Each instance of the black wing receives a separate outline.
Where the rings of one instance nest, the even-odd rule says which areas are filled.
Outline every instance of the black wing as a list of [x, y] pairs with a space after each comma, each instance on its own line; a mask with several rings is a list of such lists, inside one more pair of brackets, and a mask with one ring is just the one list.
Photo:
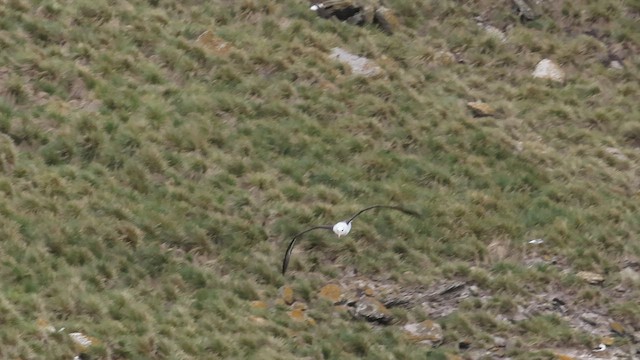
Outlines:
[[286, 271], [294, 245], [297, 239], [302, 235], [313, 230], [320, 229], [325, 229], [332, 230], [333, 228], [332, 226], [326, 225], [320, 225], [322, 226], [317, 226], [306, 230], [302, 232], [295, 235], [291, 241], [286, 251], [282, 267], [282, 274], [284, 275]]
[[348, 223], [352, 222], [354, 219], [365, 211], [377, 208], [387, 208], [397, 210], [409, 215], [416, 216], [416, 217], [421, 215], [420, 214], [412, 210], [411, 210], [396, 206], [380, 205], [374, 205], [361, 210], [351, 217], [347, 222]]

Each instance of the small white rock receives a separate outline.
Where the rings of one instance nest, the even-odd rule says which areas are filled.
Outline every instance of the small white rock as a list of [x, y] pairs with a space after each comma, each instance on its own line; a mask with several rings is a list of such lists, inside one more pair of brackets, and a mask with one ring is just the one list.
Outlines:
[[563, 82], [565, 77], [564, 73], [561, 68], [549, 59], [543, 59], [537, 64], [535, 69], [532, 75], [536, 78], [548, 79], [559, 82]]
[[627, 161], [629, 160], [627, 156], [624, 154], [618, 149], [614, 147], [608, 147], [604, 149], [606, 150], [605, 151], [615, 157], [619, 160], [623, 161]]
[[621, 62], [617, 60], [614, 60], [610, 62], [609, 67], [612, 69], [617, 70], [621, 70], [624, 68]]

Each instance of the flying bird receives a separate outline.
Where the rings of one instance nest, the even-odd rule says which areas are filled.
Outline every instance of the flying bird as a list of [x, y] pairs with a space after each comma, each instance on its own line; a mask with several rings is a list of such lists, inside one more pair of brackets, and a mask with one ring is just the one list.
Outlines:
[[361, 214], [369, 210], [379, 208], [383, 208], [397, 210], [409, 215], [416, 216], [420, 216], [417, 212], [396, 206], [379, 205], [375, 205], [363, 209], [359, 211], [348, 220], [341, 221], [332, 226], [330, 225], [322, 225], [313, 227], [296, 234], [292, 239], [286, 251], [282, 267], [282, 274], [284, 275], [288, 266], [293, 248], [298, 238], [305, 233], [318, 229], [332, 230], [339, 238], [348, 234], [352, 227], [353, 220]]

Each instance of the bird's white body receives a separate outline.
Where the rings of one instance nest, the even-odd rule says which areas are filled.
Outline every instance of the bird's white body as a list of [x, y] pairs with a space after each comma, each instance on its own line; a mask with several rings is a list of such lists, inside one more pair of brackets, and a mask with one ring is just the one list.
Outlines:
[[297, 239], [304, 234], [319, 229], [332, 230], [339, 238], [348, 235], [352, 227], [352, 221], [357, 217], [364, 212], [372, 209], [381, 208], [394, 209], [413, 216], [420, 216], [416, 212], [395, 206], [379, 205], [374, 205], [363, 209], [358, 212], [349, 219], [339, 222], [332, 226], [330, 225], [321, 225], [312, 227], [297, 234], [293, 237], [285, 253], [285, 256], [283, 260], [282, 273], [284, 275], [288, 266], [292, 251]]
[[333, 232], [339, 237], [347, 235], [350, 232], [351, 228], [351, 222], [347, 222], [343, 221], [336, 223], [333, 227]]

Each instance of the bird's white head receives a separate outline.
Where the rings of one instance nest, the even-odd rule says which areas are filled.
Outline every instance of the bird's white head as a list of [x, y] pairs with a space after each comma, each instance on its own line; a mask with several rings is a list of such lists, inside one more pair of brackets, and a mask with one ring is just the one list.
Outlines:
[[344, 236], [348, 234], [350, 232], [351, 228], [351, 223], [348, 223], [344, 221], [336, 223], [333, 227], [333, 229], [334, 233], [338, 235], [338, 237]]

